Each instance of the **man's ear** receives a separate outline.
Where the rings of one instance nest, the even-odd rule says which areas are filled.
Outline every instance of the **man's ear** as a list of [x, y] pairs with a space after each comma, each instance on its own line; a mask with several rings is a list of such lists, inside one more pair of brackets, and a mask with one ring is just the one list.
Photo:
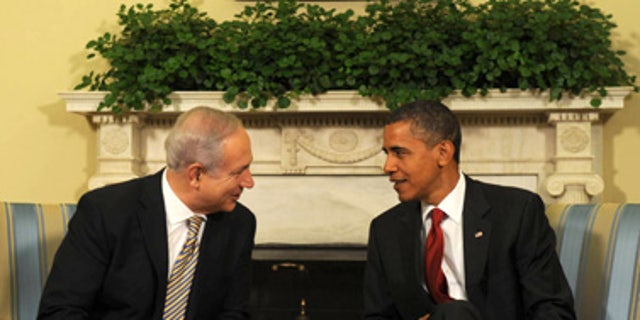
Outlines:
[[200, 180], [202, 175], [204, 174], [205, 170], [204, 166], [201, 164], [196, 162], [188, 166], [186, 169], [187, 176], [189, 180], [189, 184], [192, 186], [197, 187], [200, 185]]
[[436, 146], [438, 153], [438, 164], [440, 167], [444, 167], [450, 164], [453, 160], [455, 152], [455, 147], [452, 141], [448, 140], [444, 140], [439, 142]]

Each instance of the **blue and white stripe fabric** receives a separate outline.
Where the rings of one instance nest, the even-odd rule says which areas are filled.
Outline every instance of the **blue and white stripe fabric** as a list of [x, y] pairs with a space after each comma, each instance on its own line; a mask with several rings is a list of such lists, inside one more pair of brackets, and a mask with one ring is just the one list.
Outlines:
[[35, 319], [42, 289], [52, 263], [56, 251], [67, 229], [68, 222], [75, 211], [75, 205], [67, 204], [44, 204], [12, 203], [0, 201], [0, 320]]
[[640, 204], [597, 204], [581, 205], [555, 204], [547, 207], [547, 215], [553, 228], [555, 229], [558, 241], [557, 250], [563, 267], [574, 294], [576, 311], [579, 319], [617, 320], [640, 319], [639, 301], [640, 293]]

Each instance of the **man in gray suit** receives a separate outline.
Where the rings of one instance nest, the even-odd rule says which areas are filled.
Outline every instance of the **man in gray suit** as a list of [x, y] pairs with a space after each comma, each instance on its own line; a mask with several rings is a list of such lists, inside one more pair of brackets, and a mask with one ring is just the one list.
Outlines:
[[38, 319], [248, 319], [249, 274], [256, 223], [252, 212], [237, 202], [244, 188], [252, 188], [254, 183], [249, 167], [252, 159], [249, 137], [238, 118], [230, 114], [204, 107], [197, 107], [181, 115], [166, 140], [167, 168], [153, 175], [109, 186], [88, 192], [79, 201], [76, 213], [70, 222], [68, 231], [58, 251], [42, 296]]
[[454, 114], [442, 103], [431, 101], [419, 101], [402, 106], [393, 112], [384, 128], [383, 150], [388, 154], [383, 170], [388, 174], [401, 203], [375, 218], [371, 223], [365, 278], [365, 320], [382, 319], [488, 319], [575, 319], [572, 295], [555, 251], [555, 236], [545, 215], [545, 206], [538, 195], [524, 190], [479, 182], [462, 174], [458, 166], [461, 140], [460, 125]]

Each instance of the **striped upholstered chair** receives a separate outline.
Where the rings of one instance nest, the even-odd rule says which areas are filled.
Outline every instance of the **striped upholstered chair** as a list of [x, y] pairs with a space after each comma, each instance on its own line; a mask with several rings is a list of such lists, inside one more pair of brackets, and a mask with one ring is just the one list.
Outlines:
[[640, 319], [640, 204], [617, 204], [571, 205], [554, 204], [547, 208], [547, 215], [556, 232], [560, 259], [574, 294], [576, 311], [580, 320], [586, 319], [615, 320]]
[[35, 320], [41, 292], [52, 262], [55, 253], [65, 233], [68, 220], [75, 211], [75, 205], [63, 204], [33, 204], [0, 202], [0, 320]]

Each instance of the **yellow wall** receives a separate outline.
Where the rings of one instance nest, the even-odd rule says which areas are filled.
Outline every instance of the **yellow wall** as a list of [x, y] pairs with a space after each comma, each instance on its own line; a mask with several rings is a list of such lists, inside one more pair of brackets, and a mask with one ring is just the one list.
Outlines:
[[[0, 13], [0, 116], [0, 200], [54, 202], [64, 201], [73, 202], [86, 190], [86, 182], [95, 170], [96, 133], [82, 116], [67, 113], [63, 102], [56, 94], [72, 89], [83, 74], [99, 66], [89, 64], [85, 59], [84, 45], [104, 32], [117, 30], [116, 13], [121, 3], [130, 4], [143, 1], [85, 0], [52, 0], [48, 1], [6, 1]], [[606, 201], [627, 201], [640, 202], [640, 187], [636, 186], [640, 178], [640, 97], [636, 93], [627, 103], [625, 109], [616, 113], [605, 125], [605, 142], [604, 177], [607, 186], [604, 196]], [[592, 0], [588, 2], [613, 15], [619, 26], [614, 38], [616, 46], [628, 51], [629, 55], [625, 61], [633, 74], [640, 74], [640, 25], [637, 21], [640, 5], [636, 0]], [[229, 19], [247, 3], [233, 0], [219, 0], [211, 1], [197, 0], [193, 2], [217, 20]], [[327, 2], [322, 4], [342, 9], [353, 6], [357, 11], [365, 5], [361, 2]], [[167, 0], [151, 1], [159, 6], [167, 5]]]
[[[604, 171], [603, 176], [605, 183], [604, 200], [614, 202], [640, 202], [640, 188], [637, 183], [640, 179], [640, 93], [633, 93], [625, 103], [625, 108], [617, 112], [605, 123], [604, 132]], [[637, 17], [640, 12], [640, 2], [632, 0], [617, 1], [597, 0], [596, 5], [604, 11], [613, 14], [613, 18], [618, 26], [614, 33], [614, 47], [624, 49], [628, 53], [623, 60], [627, 66], [630, 73], [640, 76], [640, 24]], [[640, 83], [640, 79], [635, 83]]]

